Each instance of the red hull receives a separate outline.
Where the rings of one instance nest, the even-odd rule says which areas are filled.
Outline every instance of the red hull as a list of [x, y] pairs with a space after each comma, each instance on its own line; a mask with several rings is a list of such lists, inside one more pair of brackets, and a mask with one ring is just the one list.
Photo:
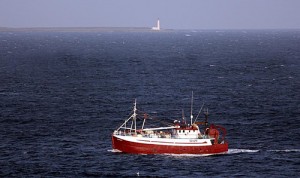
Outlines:
[[113, 148], [121, 151], [126, 153], [143, 154], [214, 154], [223, 153], [228, 151], [228, 143], [211, 145], [209, 146], [181, 146], [163, 145], [147, 144], [131, 142], [130, 141], [122, 140], [113, 136], [112, 137], [112, 142]]

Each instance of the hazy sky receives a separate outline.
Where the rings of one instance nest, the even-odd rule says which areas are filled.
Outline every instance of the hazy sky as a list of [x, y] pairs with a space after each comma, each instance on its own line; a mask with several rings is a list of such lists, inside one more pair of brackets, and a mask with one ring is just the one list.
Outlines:
[[150, 27], [155, 25], [157, 18], [160, 18], [162, 28], [177, 29], [261, 29], [269, 28], [271, 29], [294, 28], [300, 28], [300, 0], [0, 0], [0, 27], [98, 27]]

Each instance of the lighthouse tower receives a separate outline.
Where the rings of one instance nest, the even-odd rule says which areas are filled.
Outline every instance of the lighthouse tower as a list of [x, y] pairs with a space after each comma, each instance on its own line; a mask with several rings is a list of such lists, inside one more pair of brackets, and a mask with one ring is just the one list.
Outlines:
[[157, 23], [157, 30], [160, 30], [160, 20], [158, 18]]
[[159, 17], [157, 21], [157, 26], [156, 27], [152, 27], [152, 30], [156, 30], [159, 31], [160, 29], [160, 22]]

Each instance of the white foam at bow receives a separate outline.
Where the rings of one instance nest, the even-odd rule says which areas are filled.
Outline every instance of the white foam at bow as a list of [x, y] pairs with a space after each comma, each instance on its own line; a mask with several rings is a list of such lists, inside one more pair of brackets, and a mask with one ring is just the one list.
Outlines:
[[111, 149], [113, 150], [106, 150], [109, 152], [120, 153], [122, 151], [115, 149]]

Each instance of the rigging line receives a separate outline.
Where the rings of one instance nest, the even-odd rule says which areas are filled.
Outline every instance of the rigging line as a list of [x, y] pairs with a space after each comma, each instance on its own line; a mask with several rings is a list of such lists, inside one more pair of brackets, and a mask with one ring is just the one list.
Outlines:
[[[127, 119], [125, 121], [128, 120], [126, 123], [128, 122], [129, 122], [129, 121], [133, 114], [133, 112], [132, 112], [126, 117]], [[118, 128], [122, 127], [121, 126], [125, 124], [125, 123], [126, 122], [121, 123], [123, 124], [120, 124]]]
[[196, 118], [194, 122], [195, 123], [199, 116], [203, 108], [204, 104], [205, 103], [203, 103], [200, 109]]

